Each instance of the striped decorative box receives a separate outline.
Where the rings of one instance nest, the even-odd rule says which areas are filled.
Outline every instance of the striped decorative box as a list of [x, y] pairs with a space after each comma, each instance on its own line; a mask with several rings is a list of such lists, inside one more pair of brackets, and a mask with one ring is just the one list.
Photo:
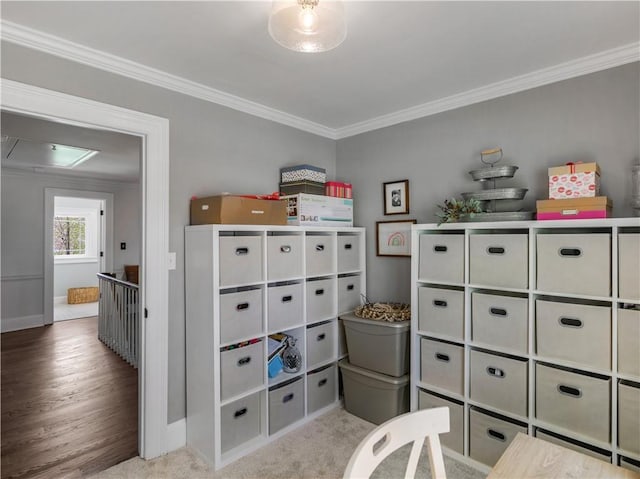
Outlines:
[[306, 181], [310, 181], [324, 184], [326, 181], [326, 169], [306, 164], [282, 168], [280, 168], [281, 182], [282, 183]]

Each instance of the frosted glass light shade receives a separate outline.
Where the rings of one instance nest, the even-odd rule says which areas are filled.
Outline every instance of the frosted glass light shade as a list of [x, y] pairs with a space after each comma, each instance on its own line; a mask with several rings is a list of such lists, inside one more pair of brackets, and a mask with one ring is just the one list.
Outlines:
[[300, 52], [322, 52], [330, 50], [341, 44], [346, 36], [346, 19], [343, 1], [333, 0], [274, 0], [269, 20], [268, 30], [272, 38], [283, 47]]

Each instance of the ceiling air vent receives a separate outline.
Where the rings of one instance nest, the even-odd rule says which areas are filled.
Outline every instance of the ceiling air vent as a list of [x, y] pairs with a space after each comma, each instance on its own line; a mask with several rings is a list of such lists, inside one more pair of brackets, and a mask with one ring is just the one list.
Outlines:
[[3, 136], [1, 144], [3, 166], [39, 168], [45, 167], [71, 169], [81, 164], [98, 153], [100, 151], [53, 143], [33, 141], [20, 138]]

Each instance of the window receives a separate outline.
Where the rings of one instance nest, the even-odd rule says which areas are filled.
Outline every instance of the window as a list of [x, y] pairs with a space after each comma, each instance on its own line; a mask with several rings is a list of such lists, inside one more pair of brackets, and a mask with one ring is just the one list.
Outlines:
[[101, 205], [99, 201], [81, 198], [72, 198], [56, 197], [56, 201], [53, 222], [53, 251], [55, 263], [91, 263], [99, 261], [100, 217]]
[[62, 255], [81, 255], [86, 256], [87, 253], [86, 248], [87, 218], [83, 216], [56, 216], [54, 219], [54, 256], [58, 257]]

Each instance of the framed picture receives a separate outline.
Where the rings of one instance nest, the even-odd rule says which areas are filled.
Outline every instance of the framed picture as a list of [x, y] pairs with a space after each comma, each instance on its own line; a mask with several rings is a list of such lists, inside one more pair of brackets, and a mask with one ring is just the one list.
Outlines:
[[401, 221], [382, 221], [376, 222], [376, 243], [377, 245], [376, 256], [411, 256], [411, 225], [416, 223], [416, 220], [403, 220]]
[[385, 215], [403, 214], [409, 214], [409, 180], [400, 180], [402, 181], [387, 182], [383, 184], [384, 212]]

